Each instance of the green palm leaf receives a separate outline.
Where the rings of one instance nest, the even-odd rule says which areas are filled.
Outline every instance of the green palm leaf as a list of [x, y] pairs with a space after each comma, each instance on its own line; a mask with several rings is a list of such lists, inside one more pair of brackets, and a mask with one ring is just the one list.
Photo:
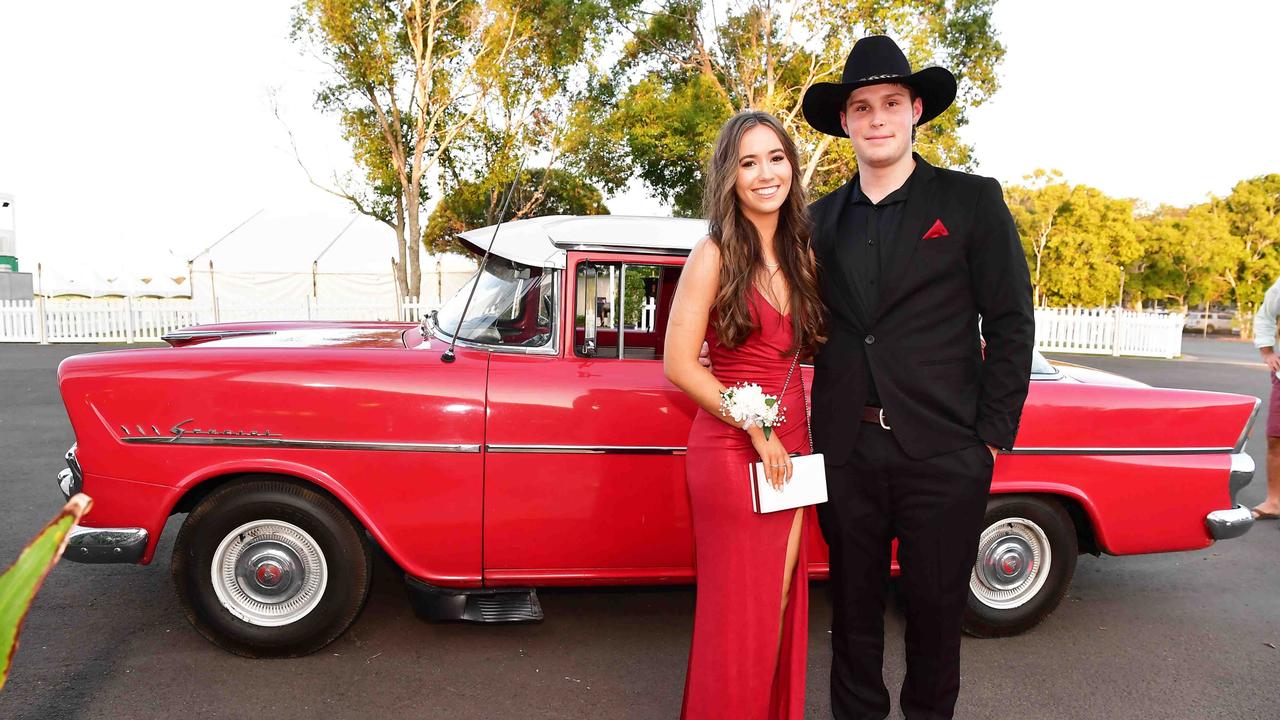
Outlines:
[[89, 509], [92, 500], [86, 495], [79, 493], [69, 500], [58, 516], [43, 529], [25, 548], [14, 563], [0, 577], [0, 690], [4, 687], [18, 643], [21, 626], [38, 590], [48, 573], [61, 557], [65, 548], [69, 531]]

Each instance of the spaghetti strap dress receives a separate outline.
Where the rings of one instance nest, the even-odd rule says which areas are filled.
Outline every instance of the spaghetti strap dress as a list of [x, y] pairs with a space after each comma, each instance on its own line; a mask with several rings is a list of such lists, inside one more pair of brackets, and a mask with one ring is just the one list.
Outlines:
[[[682, 715], [683, 720], [798, 720], [803, 719], [808, 628], [807, 532], [802, 526], [798, 560], [790, 585], [790, 598], [779, 629], [787, 544], [796, 513], [792, 510], [757, 515], [753, 512], [747, 464], [760, 460], [747, 433], [699, 409], [692, 424], [687, 444], [686, 473], [695, 540], [697, 593], [693, 636], [686, 678]], [[756, 329], [736, 348], [721, 346], [710, 322], [706, 335], [714, 375], [726, 388], [742, 381], [758, 383], [766, 394], [780, 395], [793, 357], [791, 322], [754, 290], [748, 305]], [[786, 420], [776, 431], [789, 453], [810, 453], [801, 373], [797, 366], [781, 402]], [[812, 506], [802, 510], [803, 526], [812, 521]]]

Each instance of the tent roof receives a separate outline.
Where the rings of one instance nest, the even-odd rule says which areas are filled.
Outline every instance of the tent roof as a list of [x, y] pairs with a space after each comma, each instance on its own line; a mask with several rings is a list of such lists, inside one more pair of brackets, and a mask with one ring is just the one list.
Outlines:
[[[394, 233], [386, 225], [364, 216], [303, 214], [269, 210], [260, 214], [218, 242], [186, 227], [169, 248], [140, 244], [108, 258], [90, 259], [81, 257], [47, 258], [40, 264], [35, 290], [47, 296], [72, 295], [92, 297], [115, 296], [190, 297], [192, 292], [189, 271], [208, 273], [211, 266], [217, 275], [235, 273], [311, 275], [314, 266], [319, 275], [356, 274], [391, 278], [391, 259], [396, 253]], [[471, 273], [475, 268], [475, 259], [464, 254], [423, 255], [422, 272]]]

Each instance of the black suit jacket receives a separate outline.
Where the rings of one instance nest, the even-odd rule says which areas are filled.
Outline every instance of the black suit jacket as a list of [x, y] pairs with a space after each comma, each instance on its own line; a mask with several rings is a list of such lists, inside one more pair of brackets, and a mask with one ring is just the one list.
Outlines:
[[[812, 429], [815, 447], [832, 464], [844, 463], [861, 428], [870, 371], [894, 435], [909, 456], [920, 460], [984, 442], [1003, 449], [1012, 448], [1029, 385], [1034, 339], [1034, 322], [1029, 272], [1019, 237], [997, 180], [929, 166], [916, 154], [920, 166], [910, 185], [897, 238], [887, 244], [880, 300], [874, 316], [868, 316], [842, 267], [840, 257], [854, 239], [836, 237], [839, 213], [848, 210], [854, 179], [810, 205], [821, 296], [829, 311], [829, 340], [817, 351], [812, 396]], [[943, 237], [923, 238], [939, 220], [947, 231]], [[979, 315], [987, 345], [984, 359], [979, 340]]]

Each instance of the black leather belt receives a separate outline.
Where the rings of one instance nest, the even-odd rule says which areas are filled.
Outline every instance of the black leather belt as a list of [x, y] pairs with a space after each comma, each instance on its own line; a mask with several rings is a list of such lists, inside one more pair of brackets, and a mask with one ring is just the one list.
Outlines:
[[872, 423], [877, 424], [885, 430], [892, 429], [886, 420], [883, 408], [872, 406], [864, 406], [861, 418], [862, 422]]

